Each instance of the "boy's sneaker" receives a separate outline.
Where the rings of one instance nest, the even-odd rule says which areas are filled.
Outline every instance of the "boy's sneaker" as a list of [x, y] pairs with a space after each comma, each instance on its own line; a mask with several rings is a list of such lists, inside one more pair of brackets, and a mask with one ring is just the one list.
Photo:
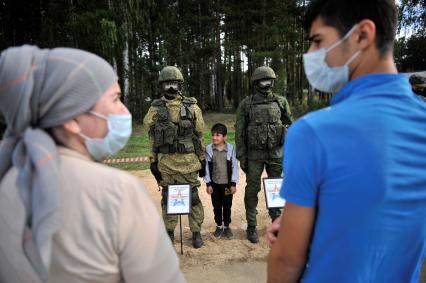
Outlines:
[[220, 238], [221, 237], [223, 233], [223, 230], [222, 226], [217, 226], [215, 232], [213, 234], [216, 238]]
[[224, 236], [228, 239], [233, 239], [233, 235], [232, 231], [230, 227], [225, 226], [224, 229], [224, 233], [223, 231]]

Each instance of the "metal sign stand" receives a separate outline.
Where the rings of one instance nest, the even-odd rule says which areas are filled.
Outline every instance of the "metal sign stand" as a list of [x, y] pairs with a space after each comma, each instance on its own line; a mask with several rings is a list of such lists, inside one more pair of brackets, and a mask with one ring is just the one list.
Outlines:
[[182, 215], [190, 215], [192, 207], [191, 202], [191, 193], [192, 189], [190, 184], [174, 184], [172, 185], [168, 185], [167, 192], [167, 215], [179, 215], [180, 237], [181, 255], [183, 255], [183, 241], [182, 220]]
[[181, 251], [181, 255], [183, 255], [183, 237], [182, 226], [182, 222], [181, 215], [182, 217], [181, 213], [179, 216], [180, 230], [180, 239]]

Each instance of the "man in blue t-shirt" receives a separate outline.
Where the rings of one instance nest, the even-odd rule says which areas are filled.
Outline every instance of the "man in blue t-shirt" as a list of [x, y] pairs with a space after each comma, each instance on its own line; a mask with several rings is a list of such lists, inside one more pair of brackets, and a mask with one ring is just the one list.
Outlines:
[[426, 252], [426, 104], [413, 93], [407, 78], [398, 74], [393, 59], [393, 45], [396, 23], [396, 8], [393, 0], [311, 0], [306, 15], [306, 27], [310, 32], [310, 48], [304, 56], [305, 74], [313, 87], [322, 91], [336, 93], [330, 107], [304, 116], [291, 127], [286, 138], [284, 164], [284, 182], [280, 195], [287, 200], [284, 215], [268, 227], [266, 236], [271, 249], [268, 259], [268, 282], [313, 282], [317, 283], [376, 282], [417, 283], [420, 267]]

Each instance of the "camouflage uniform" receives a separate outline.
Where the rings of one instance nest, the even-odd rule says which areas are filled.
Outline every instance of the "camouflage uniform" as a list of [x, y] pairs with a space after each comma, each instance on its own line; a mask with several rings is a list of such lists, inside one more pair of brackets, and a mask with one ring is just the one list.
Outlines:
[[[258, 199], [258, 193], [261, 188], [261, 174], [265, 168], [269, 177], [281, 177], [282, 173], [282, 148], [286, 131], [286, 125], [291, 124], [292, 120], [290, 109], [287, 101], [284, 97], [273, 94], [272, 90], [262, 91], [257, 87], [255, 93], [245, 98], [240, 104], [237, 111], [237, 118], [235, 126], [236, 130], [236, 152], [241, 168], [245, 171], [246, 175], [245, 201], [246, 217], [248, 227], [256, 227], [257, 223], [256, 219]], [[257, 81], [264, 79], [276, 79], [273, 70], [267, 67], [260, 67], [253, 72], [252, 81], [255, 85]], [[281, 212], [279, 209], [270, 209], [269, 214], [272, 219], [277, 218]]]
[[426, 78], [416, 74], [414, 74], [410, 76], [409, 80], [412, 87], [414, 93], [426, 100]]
[[[162, 198], [161, 202], [163, 218], [168, 232], [172, 239], [173, 232], [177, 224], [178, 219], [178, 215], [166, 215], [167, 190], [167, 186], [173, 184], [190, 184], [192, 187], [192, 212], [188, 217], [191, 232], [199, 234], [204, 218], [203, 206], [198, 195], [198, 188], [200, 185], [198, 178], [198, 171], [203, 168], [200, 162], [204, 162], [205, 156], [205, 146], [203, 138], [204, 123], [201, 110], [198, 106], [195, 98], [187, 97], [183, 97], [179, 92], [174, 99], [167, 98], [165, 94], [159, 99], [154, 100], [144, 119], [144, 127], [148, 130], [152, 149], [150, 158], [152, 162], [158, 162], [158, 169], [161, 174], [161, 181], [158, 182], [162, 188]], [[160, 75], [160, 83], [164, 81], [161, 80], [161, 72]]]

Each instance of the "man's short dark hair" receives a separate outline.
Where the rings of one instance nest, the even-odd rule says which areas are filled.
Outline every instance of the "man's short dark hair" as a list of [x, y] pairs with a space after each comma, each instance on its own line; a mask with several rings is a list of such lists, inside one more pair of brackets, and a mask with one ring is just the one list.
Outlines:
[[211, 133], [214, 134], [214, 133], [221, 134], [224, 136], [228, 135], [227, 134], [227, 128], [224, 124], [218, 123], [216, 123], [211, 129]]
[[365, 19], [368, 19], [374, 22], [376, 27], [376, 46], [382, 56], [393, 50], [394, 40], [396, 31], [397, 19], [397, 9], [395, 4], [395, 0], [312, 0], [308, 5], [305, 17], [304, 27], [308, 32], [313, 22], [320, 17], [326, 25], [336, 28], [342, 38], [355, 24]]

